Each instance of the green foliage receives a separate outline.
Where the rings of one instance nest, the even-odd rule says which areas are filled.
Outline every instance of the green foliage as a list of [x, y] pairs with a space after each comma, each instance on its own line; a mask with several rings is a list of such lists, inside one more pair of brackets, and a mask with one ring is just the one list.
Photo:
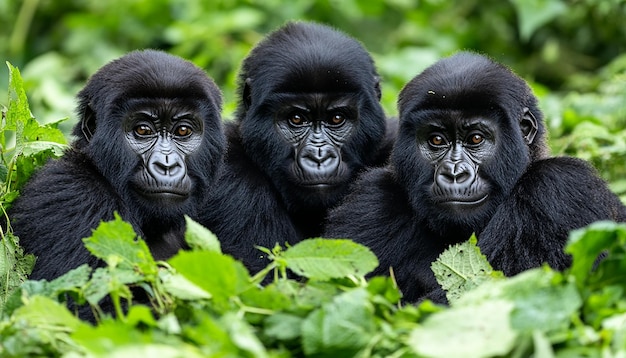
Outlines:
[[[56, 124], [40, 125], [31, 115], [21, 76], [18, 69], [7, 62], [9, 73], [9, 95], [8, 108], [3, 108], [0, 126], [0, 216], [5, 220], [7, 210], [11, 203], [19, 194], [19, 190], [34, 171], [51, 157], [61, 156], [64, 148], [65, 139], [62, 133], [56, 128]], [[19, 238], [13, 235], [9, 225], [5, 231], [0, 231], [0, 314], [11, 293], [24, 281], [34, 265], [35, 259], [33, 255], [24, 255], [23, 251], [19, 244]]]
[[341, 240], [337, 239], [332, 241], [318, 240], [306, 240], [295, 245], [285, 252], [282, 257], [289, 268], [299, 275], [313, 279], [324, 280], [351, 276], [358, 277], [363, 276], [378, 266], [378, 262], [376, 256], [366, 247], [356, 244], [349, 240]]
[[[296, 280], [280, 276], [265, 287], [258, 286], [240, 262], [209, 247], [180, 253], [166, 262], [155, 262], [126, 222], [117, 217], [112, 221], [102, 223], [86, 241], [95, 256], [108, 260], [108, 266], [92, 271], [85, 265], [53, 281], [26, 281], [16, 293], [0, 322], [0, 356], [120, 356], [129, 354], [197, 357], [208, 356], [279, 357], [302, 356], [367, 357], [431, 357], [618, 356], [626, 353], [626, 331], [623, 325], [626, 309], [623, 277], [626, 273], [626, 224], [598, 223], [572, 233], [567, 249], [573, 258], [572, 268], [560, 274], [547, 267], [530, 270], [510, 278], [505, 278], [493, 271], [477, 248], [475, 238], [448, 249], [433, 266], [437, 271], [441, 285], [455, 292], [450, 307], [438, 307], [427, 301], [417, 305], [399, 305], [400, 294], [391, 279], [382, 277], [365, 280], [366, 269], [349, 264], [328, 265], [328, 261], [344, 251], [353, 260], [359, 259], [369, 268], [378, 262], [366, 249], [346, 240], [311, 239], [289, 248], [272, 251], [280, 265], [271, 261], [268, 267], [298, 268], [306, 279]], [[99, 296], [110, 295], [114, 301], [125, 296], [129, 302], [128, 310], [118, 309], [116, 318], [101, 314], [93, 297], [93, 285], [101, 286]], [[99, 322], [94, 326], [78, 320], [63, 304], [65, 295], [94, 306]], [[151, 299], [150, 303], [133, 303], [130, 287], [144, 290]], [[288, 257], [307, 257], [303, 250], [311, 250], [312, 260], [305, 265]], [[596, 255], [605, 252], [606, 258], [594, 267]], [[318, 276], [322, 267], [330, 271], [326, 277]], [[118, 236], [115, 246], [107, 244], [114, 236]], [[208, 231], [201, 234], [210, 240], [212, 236]], [[199, 232], [196, 226], [188, 230]]]
[[[367, 248], [345, 240], [309, 239], [291, 247], [260, 248], [268, 257], [268, 267], [252, 278], [241, 263], [222, 253], [215, 235], [188, 218], [185, 238], [192, 249], [165, 261], [156, 261], [130, 225], [117, 218], [101, 224], [85, 242], [90, 252], [108, 264], [95, 270], [85, 265], [51, 281], [26, 281], [35, 257], [24, 254], [10, 228], [2, 234], [0, 249], [0, 357], [52, 356], [267, 357], [312, 356], [379, 357], [528, 357], [609, 357], [626, 355], [626, 225], [604, 222], [573, 232], [567, 250], [573, 257], [573, 266], [562, 274], [544, 266], [507, 279], [492, 269], [472, 240], [450, 248], [431, 266], [452, 304], [446, 308], [427, 301], [416, 305], [400, 304], [401, 294], [390, 277], [364, 278], [379, 262]], [[225, 92], [225, 117], [231, 116], [235, 105], [236, 74], [240, 61], [266, 32], [290, 19], [307, 19], [331, 24], [361, 40], [372, 53], [383, 79], [383, 104], [387, 113], [394, 114], [398, 90], [411, 78], [440, 57], [460, 49], [474, 49], [494, 57], [530, 80], [545, 111], [554, 152], [588, 159], [626, 202], [626, 131], [626, 76], [626, 28], [622, 24], [626, 11], [624, 0], [443, 1], [369, 0], [283, 2], [147, 0], [75, 0], [56, 2], [0, 0], [0, 53], [24, 69], [25, 82], [17, 69], [9, 64], [7, 102], [0, 125], [0, 204], [4, 213], [30, 175], [49, 158], [59, 156], [65, 147], [65, 136], [73, 122], [55, 122], [74, 111], [74, 94], [103, 63], [135, 48], [156, 47], [190, 59], [207, 70]], [[97, 319], [95, 326], [81, 321], [64, 306], [68, 299], [91, 306]], [[115, 307], [115, 318], [102, 312], [97, 302], [109, 295]], [[43, 126], [32, 117], [24, 89], [29, 91], [34, 110], [43, 116]], [[258, 284], [269, 274], [271, 283], [262, 287]], [[300, 280], [289, 279], [288, 270], [299, 274]], [[138, 303], [135, 295], [140, 291], [146, 299]]]
[[471, 289], [478, 286], [483, 282], [489, 280], [503, 277], [502, 273], [498, 271], [494, 271], [476, 245], [477, 240], [474, 234], [469, 241], [456, 245], [451, 249], [444, 252], [439, 257], [431, 266], [436, 278], [442, 287], [446, 292], [448, 301], [452, 302], [459, 298], [462, 294]]

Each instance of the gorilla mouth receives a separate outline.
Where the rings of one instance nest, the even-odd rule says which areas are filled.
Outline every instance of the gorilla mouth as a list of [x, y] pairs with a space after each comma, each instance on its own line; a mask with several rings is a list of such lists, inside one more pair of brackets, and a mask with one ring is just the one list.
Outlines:
[[331, 191], [337, 187], [337, 183], [326, 182], [322, 182], [320, 183], [305, 183], [301, 184], [301, 188], [302, 187], [309, 190], [316, 191], [321, 193], [322, 192]]
[[448, 197], [441, 200], [438, 202], [442, 205], [448, 205], [458, 207], [465, 207], [467, 208], [472, 207], [476, 207], [482, 205], [487, 199], [489, 195], [485, 194], [484, 196], [476, 198], [477, 197]]
[[178, 190], [174, 188], [144, 188], [140, 192], [141, 195], [150, 199], [156, 199], [178, 201], [186, 200], [189, 196], [189, 192], [185, 190]]

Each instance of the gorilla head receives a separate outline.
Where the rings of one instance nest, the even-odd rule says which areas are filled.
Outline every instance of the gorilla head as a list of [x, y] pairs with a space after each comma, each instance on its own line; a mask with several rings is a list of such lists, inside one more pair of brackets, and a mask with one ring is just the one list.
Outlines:
[[148, 50], [133, 52], [104, 66], [93, 76], [78, 96], [80, 121], [72, 133], [78, 137], [75, 146], [86, 153], [103, 176], [107, 178], [118, 195], [131, 206], [137, 206], [142, 217], [155, 216], [159, 218], [176, 217], [188, 212], [191, 203], [201, 200], [215, 177], [225, 145], [220, 123], [221, 93], [211, 79], [199, 68], [188, 62], [162, 52]]
[[502, 200], [510, 195], [512, 189], [531, 162], [546, 155], [545, 131], [541, 113], [537, 107], [536, 99], [525, 82], [505, 67], [477, 54], [460, 53], [436, 63], [410, 81], [400, 93], [399, 100], [401, 127], [393, 156], [393, 160], [399, 179], [410, 193], [412, 205], [416, 211], [424, 213], [432, 230], [443, 233], [462, 228], [466, 231], [484, 226]]
[[333, 205], [339, 200], [357, 171], [370, 164], [375, 156], [385, 132], [385, 116], [379, 103], [380, 95], [379, 79], [370, 55], [357, 41], [331, 28], [313, 23], [290, 23], [272, 33], [257, 45], [243, 63], [240, 78], [240, 95], [242, 99], [237, 110], [237, 117], [240, 122], [240, 133], [246, 152], [274, 183], [290, 211], [304, 208], [326, 208]]

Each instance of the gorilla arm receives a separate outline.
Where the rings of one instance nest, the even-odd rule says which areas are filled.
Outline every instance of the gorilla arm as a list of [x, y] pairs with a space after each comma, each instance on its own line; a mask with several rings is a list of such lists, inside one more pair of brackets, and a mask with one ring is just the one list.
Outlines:
[[38, 257], [36, 264], [30, 278], [51, 280], [84, 263], [96, 266], [98, 260], [91, 255], [84, 246], [82, 239], [91, 235], [91, 229], [97, 227], [100, 221], [113, 219], [113, 212], [117, 210], [123, 216], [126, 211], [108, 183], [95, 169], [88, 158], [78, 152], [70, 150], [59, 160], [50, 163], [34, 176], [22, 191], [21, 195], [10, 210], [11, 224], [25, 251]]
[[295, 240], [300, 236], [294, 227], [283, 203], [273, 199], [279, 195], [273, 187], [270, 181], [245, 154], [240, 141], [237, 127], [235, 123], [227, 122], [225, 128], [229, 143], [225, 160], [230, 164], [225, 167], [217, 183], [217, 188], [209, 198], [200, 214], [203, 224], [212, 230], [221, 241], [223, 251], [243, 261], [251, 272], [255, 273], [264, 268], [271, 261], [264, 259], [265, 254], [254, 246], [265, 247], [271, 249], [279, 242]]
[[379, 259], [379, 265], [371, 275], [389, 275], [391, 267], [396, 281], [403, 292], [404, 299], [410, 302], [416, 301], [425, 294], [438, 287], [430, 268], [431, 262], [435, 260], [440, 252], [439, 243], [424, 238], [429, 237], [429, 233], [424, 230], [425, 224], [416, 221], [414, 213], [403, 190], [397, 183], [393, 172], [387, 168], [377, 168], [365, 172], [353, 186], [353, 191], [344, 199], [343, 203], [329, 213], [324, 238], [346, 238], [369, 247]]
[[570, 231], [580, 228], [599, 220], [626, 221], [626, 208], [589, 164], [580, 159], [563, 157], [557, 157], [533, 162], [514, 188], [512, 194], [498, 208], [495, 214], [485, 228], [479, 235], [479, 246], [495, 269], [501, 270], [508, 276], [547, 263], [554, 269], [561, 270], [569, 266], [571, 259], [563, 250]]

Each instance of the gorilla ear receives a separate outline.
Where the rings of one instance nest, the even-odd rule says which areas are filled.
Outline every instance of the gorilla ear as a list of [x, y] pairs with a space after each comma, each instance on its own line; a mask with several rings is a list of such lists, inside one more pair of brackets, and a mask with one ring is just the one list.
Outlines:
[[380, 83], [380, 78], [379, 76], [375, 76], [374, 78], [375, 82], [375, 92], [378, 100], [380, 101], [381, 99], [382, 93]]
[[538, 125], [537, 121], [535, 117], [529, 109], [530, 108], [524, 107], [523, 110], [523, 115], [520, 121], [520, 126], [523, 136], [529, 146], [532, 143], [538, 131]]
[[244, 104], [245, 108], [247, 109], [250, 107], [251, 103], [251, 82], [252, 82], [251, 78], [246, 78], [244, 85], [242, 97]]
[[88, 143], [93, 136], [96, 128], [96, 118], [95, 113], [92, 109], [90, 104], [85, 106], [81, 120], [81, 130]]

